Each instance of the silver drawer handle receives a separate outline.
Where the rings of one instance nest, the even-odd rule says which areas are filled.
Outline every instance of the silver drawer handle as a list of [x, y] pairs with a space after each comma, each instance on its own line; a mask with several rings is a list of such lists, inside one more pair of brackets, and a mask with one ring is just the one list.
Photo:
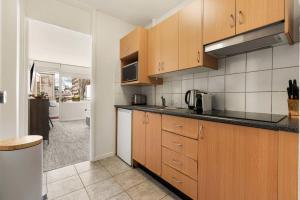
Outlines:
[[173, 176], [172, 179], [177, 183], [182, 183], [184, 182], [177, 179], [177, 178]]
[[184, 126], [182, 125], [174, 125], [178, 128], [182, 128]]
[[180, 161], [173, 159], [172, 162], [178, 165], [182, 165], [182, 163]]
[[183, 145], [179, 143], [174, 142], [173, 141], [174, 145], [182, 147]]

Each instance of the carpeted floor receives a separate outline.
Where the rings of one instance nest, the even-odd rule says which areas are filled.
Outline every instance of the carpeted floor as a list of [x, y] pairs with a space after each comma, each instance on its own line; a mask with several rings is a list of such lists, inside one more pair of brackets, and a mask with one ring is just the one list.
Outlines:
[[86, 125], [84, 120], [79, 121], [61, 122], [57, 121], [53, 121], [54, 127], [50, 129], [49, 138], [49, 146], [45, 141], [44, 146], [43, 160], [44, 171], [48, 171], [70, 165], [89, 160], [89, 127]]

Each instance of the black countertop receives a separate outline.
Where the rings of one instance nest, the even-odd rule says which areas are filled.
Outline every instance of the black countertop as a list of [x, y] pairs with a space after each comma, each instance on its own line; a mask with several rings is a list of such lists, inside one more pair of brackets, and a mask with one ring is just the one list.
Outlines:
[[121, 105], [115, 105], [116, 108], [120, 108], [132, 110], [137, 110], [156, 113], [171, 115], [202, 120], [239, 125], [258, 128], [280, 131], [285, 131], [295, 133], [299, 133], [299, 120], [297, 119], [286, 117], [288, 116], [254, 113], [241, 112], [233, 111], [221, 111], [215, 110], [198, 114], [193, 110], [178, 108], [180, 109], [163, 109], [158, 106], [143, 106]]

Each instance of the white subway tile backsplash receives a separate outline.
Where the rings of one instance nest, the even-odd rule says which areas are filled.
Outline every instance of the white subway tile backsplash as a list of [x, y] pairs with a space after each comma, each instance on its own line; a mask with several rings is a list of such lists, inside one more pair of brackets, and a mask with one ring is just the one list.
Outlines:
[[220, 76], [225, 74], [225, 59], [220, 59], [218, 62], [218, 70], [210, 70], [208, 73], [209, 76]]
[[229, 110], [240, 111], [245, 111], [245, 93], [226, 93], [225, 96], [225, 110]]
[[265, 49], [248, 53], [247, 56], [247, 72], [254, 71], [263, 70], [272, 69], [272, 48], [267, 48], [269, 49]]
[[207, 92], [208, 90], [208, 79], [207, 77], [205, 78], [200, 78], [194, 79], [194, 89], [197, 89], [198, 90]]
[[216, 76], [212, 77], [209, 77], [208, 82], [208, 91], [212, 93], [220, 92], [224, 92], [224, 76]]
[[172, 82], [171, 81], [167, 81], [163, 83], [163, 91], [164, 95], [166, 93], [170, 94], [168, 93], [172, 93]]
[[267, 91], [271, 91], [271, 85], [272, 81], [271, 77], [272, 75], [272, 71], [270, 70], [265, 71], [251, 72], [246, 74], [246, 92], [252, 92]]
[[272, 113], [275, 114], [280, 114], [287, 115], [288, 113], [288, 105], [287, 100], [288, 102], [288, 97], [287, 92], [272, 92]]
[[273, 68], [281, 68], [286, 67], [299, 66], [299, 43], [297, 43], [291, 46], [289, 45], [274, 47], [273, 52]]
[[236, 74], [226, 75], [225, 78], [225, 92], [245, 92], [245, 73], [239, 73], [241, 74]]
[[299, 80], [299, 67], [293, 67], [291, 68], [284, 68], [273, 70], [273, 76], [272, 91], [286, 91], [286, 90], [288, 86], [288, 82], [291, 78], [291, 80], [296, 79], [298, 84]]
[[188, 108], [188, 106], [185, 101], [185, 94], [182, 94], [181, 97], [181, 107], [184, 108]]
[[271, 113], [271, 92], [259, 92], [255, 93], [246, 93], [246, 112], [266, 113]]
[[172, 81], [172, 93], [181, 93], [182, 89], [181, 91], [182, 87], [182, 81], [180, 80], [176, 81]]
[[226, 58], [226, 74], [238, 73], [245, 72], [246, 70], [246, 54], [240, 54], [230, 57]]
[[288, 84], [288, 80], [296, 78], [299, 82], [299, 48], [299, 43], [292, 46], [282, 46], [260, 50], [223, 59], [219, 59], [219, 66], [217, 70], [202, 68], [198, 70], [186, 70], [183, 72], [168, 73], [163, 76], [164, 84], [160, 86], [153, 87], [144, 87], [140, 90], [136, 88], [131, 90], [115, 87], [116, 102], [130, 102], [130, 94], [139, 91], [147, 95], [149, 104], [154, 104], [161, 105], [161, 98], [162, 94], [166, 98], [168, 106], [187, 107], [184, 100], [185, 92], [190, 89], [196, 89], [212, 93], [213, 97], [212, 101], [213, 109], [224, 110], [230, 110], [265, 113], [288, 114], [286, 88]]
[[225, 108], [225, 93], [212, 93], [212, 108], [216, 110], [224, 110]]
[[184, 79], [186, 80], [182, 80], [182, 93], [184, 93], [189, 90], [193, 89], [194, 85], [193, 87], [193, 79]]

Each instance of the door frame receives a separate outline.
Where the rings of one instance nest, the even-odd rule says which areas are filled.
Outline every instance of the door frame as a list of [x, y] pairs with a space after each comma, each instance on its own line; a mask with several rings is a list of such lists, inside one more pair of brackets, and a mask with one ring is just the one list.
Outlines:
[[[17, 108], [18, 110], [17, 132], [17, 136], [24, 136], [28, 135], [28, 124], [29, 120], [28, 116], [29, 112], [28, 107], [28, 89], [29, 91], [28, 82], [28, 65], [29, 61], [28, 52], [28, 18], [25, 11], [26, 1], [20, 1], [19, 10], [19, 28], [20, 28], [18, 37], [19, 41], [19, 59], [18, 57], [19, 65], [19, 72], [17, 75], [19, 79], [18, 88], [19, 88], [17, 92], [18, 96]], [[92, 40], [92, 52], [91, 59], [92, 63], [91, 68], [91, 85], [92, 89], [91, 100], [91, 115], [90, 124], [89, 159], [91, 161], [95, 161], [95, 120], [96, 114], [95, 116], [96, 101], [95, 96], [96, 88], [96, 68], [95, 70], [96, 62], [96, 10], [92, 9], [91, 11], [91, 33], [90, 33]]]

